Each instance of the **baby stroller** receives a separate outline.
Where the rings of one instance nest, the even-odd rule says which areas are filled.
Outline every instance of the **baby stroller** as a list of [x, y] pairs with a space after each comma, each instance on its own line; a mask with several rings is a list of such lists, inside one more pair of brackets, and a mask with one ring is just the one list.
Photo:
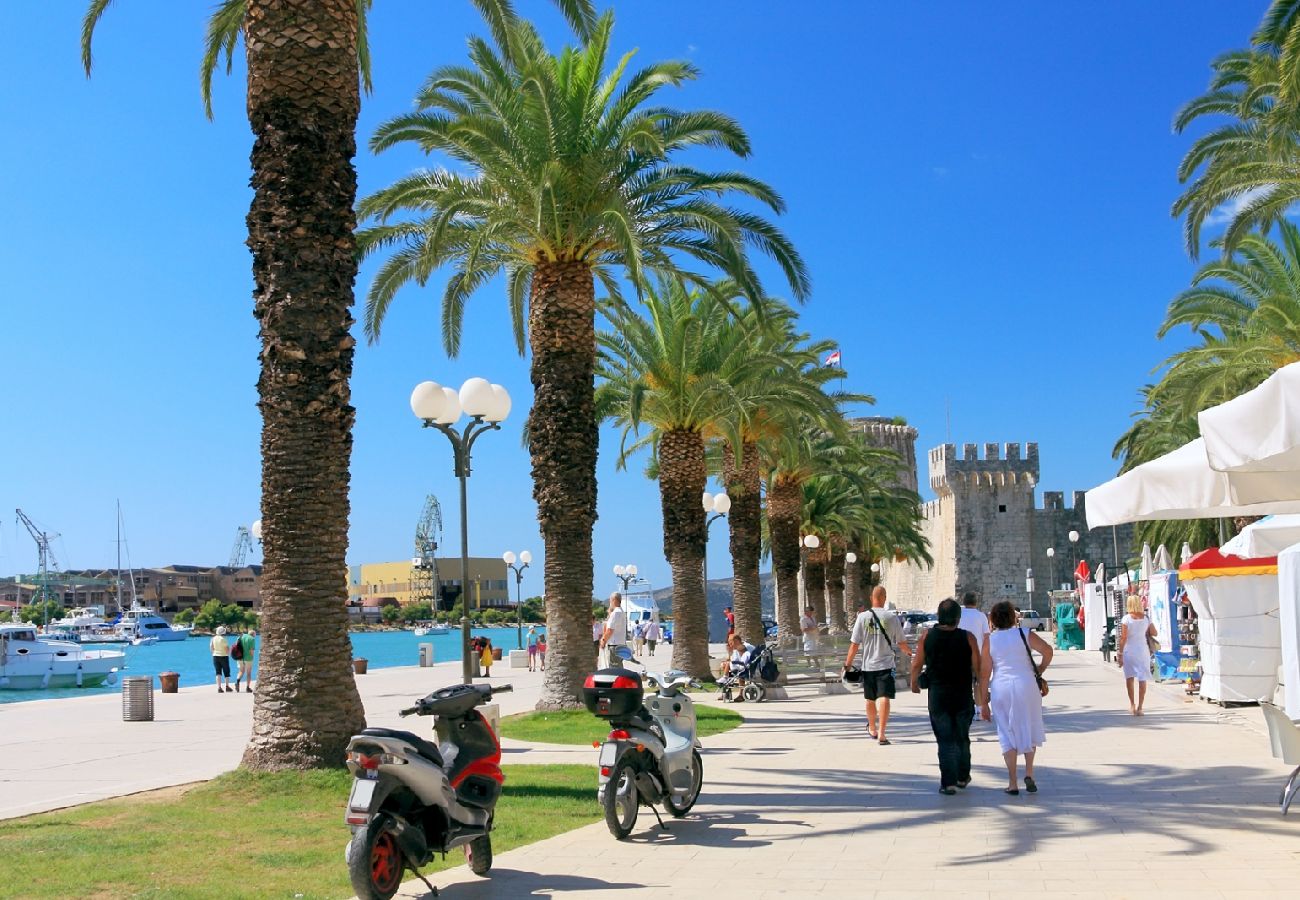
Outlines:
[[730, 702], [738, 690], [740, 699], [751, 702], [760, 702], [765, 698], [766, 688], [774, 684], [779, 676], [779, 669], [771, 648], [765, 644], [754, 649], [742, 666], [734, 668], [730, 673], [720, 678], [718, 682], [723, 700]]

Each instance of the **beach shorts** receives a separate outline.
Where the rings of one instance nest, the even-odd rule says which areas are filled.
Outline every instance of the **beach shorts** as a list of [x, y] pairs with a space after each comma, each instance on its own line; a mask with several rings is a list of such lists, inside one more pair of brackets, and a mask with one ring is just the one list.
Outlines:
[[217, 675], [229, 678], [231, 673], [230, 666], [230, 661], [228, 656], [218, 656], [214, 655], [213, 660], [214, 670]]
[[862, 673], [862, 685], [865, 698], [872, 701], [880, 699], [894, 699], [896, 695], [895, 675], [894, 670], [867, 671]]

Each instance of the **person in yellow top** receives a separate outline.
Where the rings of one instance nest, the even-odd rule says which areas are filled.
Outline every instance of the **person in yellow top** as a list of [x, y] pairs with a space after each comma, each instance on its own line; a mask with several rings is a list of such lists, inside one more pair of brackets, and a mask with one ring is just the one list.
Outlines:
[[490, 639], [484, 639], [480, 660], [484, 671], [484, 677], [491, 677], [490, 668], [493, 661], [493, 653]]
[[219, 626], [211, 639], [210, 644], [213, 660], [217, 690], [218, 693], [234, 691], [230, 685], [230, 677], [231, 673], [229, 657], [230, 649], [230, 643], [226, 636], [229, 630], [224, 626]]

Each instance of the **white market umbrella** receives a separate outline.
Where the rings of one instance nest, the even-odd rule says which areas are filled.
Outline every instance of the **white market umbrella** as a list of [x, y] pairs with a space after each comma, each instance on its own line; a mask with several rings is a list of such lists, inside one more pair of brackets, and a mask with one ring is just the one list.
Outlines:
[[1286, 549], [1300, 543], [1300, 514], [1271, 516], [1248, 525], [1238, 534], [1221, 547], [1221, 553], [1242, 558], [1256, 558], [1276, 556]]
[[1171, 556], [1165, 545], [1161, 544], [1158, 548], [1153, 559], [1153, 564], [1156, 571], [1174, 571], [1174, 567]]
[[[1230, 401], [1199, 413], [1198, 419], [1211, 469], [1224, 472], [1291, 473], [1294, 480], [1300, 480], [1300, 363], [1293, 363], [1280, 369], [1256, 388]], [[1255, 499], [1272, 499], [1266, 495]]]
[[1199, 438], [1180, 448], [1133, 469], [1087, 492], [1085, 502], [1089, 529], [1137, 521], [1212, 518], [1292, 512], [1300, 512], [1300, 476], [1275, 473], [1227, 473], [1211, 469], [1207, 460], [1204, 440]]
[[1149, 543], [1144, 542], [1141, 554], [1140, 575], [1139, 581], [1150, 581], [1151, 577], [1154, 572], [1153, 558]]

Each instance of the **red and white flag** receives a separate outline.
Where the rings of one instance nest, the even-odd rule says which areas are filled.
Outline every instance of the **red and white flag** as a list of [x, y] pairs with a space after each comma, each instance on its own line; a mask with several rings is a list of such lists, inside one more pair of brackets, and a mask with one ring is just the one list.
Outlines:
[[841, 351], [838, 349], [827, 356], [824, 362], [824, 366], [841, 366]]

